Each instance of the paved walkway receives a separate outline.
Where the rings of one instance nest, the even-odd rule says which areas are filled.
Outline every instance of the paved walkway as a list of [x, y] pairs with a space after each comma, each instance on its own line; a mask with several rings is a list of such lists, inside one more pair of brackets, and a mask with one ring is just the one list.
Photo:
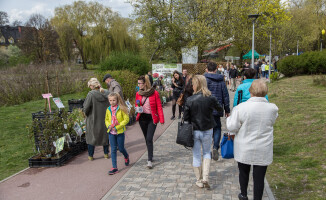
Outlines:
[[[223, 159], [221, 158], [217, 161], [212, 160], [211, 164], [209, 180], [211, 187], [210, 191], [199, 188], [195, 185], [195, 177], [192, 166], [192, 154], [191, 150], [187, 150], [183, 146], [176, 144], [177, 124], [177, 119], [173, 123], [154, 144], [154, 167], [151, 171], [146, 168], [147, 160], [147, 153], [145, 153], [114, 187], [102, 198], [102, 200], [135, 199], [204, 199], [237, 200], [240, 189], [239, 187], [237, 163], [232, 159]], [[273, 200], [274, 198], [266, 181], [263, 200]], [[253, 199], [252, 175], [251, 177], [248, 190], [248, 195], [249, 199]], [[222, 118], [222, 133], [225, 133], [225, 118]], [[230, 93], [230, 96], [233, 97], [234, 93]]]

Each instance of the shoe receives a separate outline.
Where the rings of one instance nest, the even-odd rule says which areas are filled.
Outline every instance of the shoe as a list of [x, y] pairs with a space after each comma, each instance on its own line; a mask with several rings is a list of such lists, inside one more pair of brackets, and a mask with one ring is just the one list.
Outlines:
[[213, 160], [217, 161], [219, 157], [218, 150], [217, 149], [213, 149], [213, 154], [212, 152], [213, 157], [212, 155]]
[[196, 182], [196, 186], [200, 187], [198, 188], [203, 188], [204, 186], [202, 182], [202, 168], [201, 166], [199, 167], [193, 167], [193, 171], [194, 170], [197, 181]]
[[153, 168], [152, 165], [152, 161], [147, 161], [147, 167], [148, 169], [152, 169]]
[[209, 173], [210, 169], [210, 165], [211, 159], [204, 159], [203, 162], [203, 168], [202, 173], [203, 181], [202, 179], [203, 187], [206, 188], [208, 191], [210, 188], [210, 186], [208, 182]]
[[180, 116], [179, 114], [178, 119], [181, 119], [181, 115]]
[[175, 116], [173, 116], [169, 119], [174, 120], [175, 120]]
[[128, 166], [130, 161], [129, 160], [129, 155], [128, 158], [123, 159], [125, 160], [125, 166]]
[[240, 192], [238, 196], [239, 200], [248, 200], [248, 197], [247, 196], [243, 196]]
[[91, 156], [88, 156], [88, 160], [93, 161], [95, 159]]
[[109, 175], [113, 175], [119, 172], [117, 168], [111, 168], [111, 169], [108, 173]]
[[109, 159], [109, 154], [104, 154], [104, 158], [107, 159]]

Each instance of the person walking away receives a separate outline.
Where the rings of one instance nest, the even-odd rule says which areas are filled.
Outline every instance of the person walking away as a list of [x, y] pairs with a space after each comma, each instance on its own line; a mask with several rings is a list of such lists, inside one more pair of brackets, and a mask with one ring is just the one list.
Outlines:
[[192, 79], [193, 75], [191, 74], [187, 76], [187, 79], [185, 84], [184, 93], [183, 91], [184, 97], [184, 106], [186, 102], [188, 98], [188, 97], [192, 96], [194, 91], [193, 92]]
[[[172, 85], [173, 91], [172, 109], [172, 111], [173, 117], [172, 115], [171, 120], [173, 120], [175, 119], [176, 103], [176, 102], [180, 96], [183, 90], [184, 84], [184, 82], [180, 75], [178, 71], [175, 70], [173, 73]], [[182, 106], [179, 105], [179, 115], [178, 119], [180, 119], [181, 118]]]
[[[251, 97], [250, 95], [249, 88], [250, 88], [252, 83], [255, 79], [254, 78], [255, 74], [255, 70], [253, 69], [249, 69], [245, 71], [244, 75], [244, 79], [243, 83], [239, 85], [236, 91], [234, 96], [233, 107], [235, 107], [239, 104], [245, 102]], [[267, 99], [268, 102], [268, 96], [266, 94], [265, 98]]]
[[231, 70], [230, 68], [229, 74], [231, 82], [231, 86], [230, 90], [234, 92], [236, 89], [236, 79], [238, 75], [238, 72], [236, 68], [235, 70], [235, 67], [233, 63], [231, 65]]
[[217, 161], [219, 157], [218, 151], [220, 146], [221, 132], [221, 124], [220, 117], [224, 117], [224, 109], [225, 111], [225, 116], [228, 117], [230, 113], [230, 109], [229, 94], [226, 86], [224, 80], [224, 76], [219, 74], [216, 74], [216, 64], [211, 62], [207, 64], [208, 71], [209, 72], [205, 74], [205, 77], [207, 82], [207, 86], [212, 96], [214, 96], [222, 107], [223, 108], [221, 112], [218, 112], [214, 111], [213, 114], [214, 119], [216, 124], [213, 128], [213, 151], [212, 155], [213, 159]]
[[163, 126], [164, 122], [164, 116], [159, 94], [153, 87], [151, 87], [149, 79], [147, 75], [145, 76], [140, 76], [138, 79], [138, 83], [140, 90], [136, 94], [135, 107], [140, 106], [144, 109], [142, 113], [137, 113], [136, 121], [138, 121], [143, 133], [146, 143], [148, 154], [147, 168], [152, 169], [153, 153], [153, 138], [155, 130], [159, 121]]
[[259, 76], [260, 62], [259, 60], [259, 62], [255, 62], [254, 66], [255, 74], [255, 78], [256, 80]]
[[278, 116], [278, 107], [274, 104], [267, 101], [265, 97], [267, 95], [268, 89], [266, 83], [263, 79], [259, 79], [253, 81], [249, 90], [252, 97], [247, 101], [239, 105], [233, 109], [231, 115], [226, 120], [226, 126], [229, 131], [235, 133], [234, 142], [234, 159], [238, 162], [239, 174], [239, 180], [241, 192], [237, 197], [241, 200], [248, 200], [247, 193], [248, 184], [251, 165], [253, 165], [254, 200], [261, 200], [263, 195], [264, 185], [264, 180], [267, 169], [267, 166], [271, 164], [273, 159], [273, 126]]
[[124, 99], [123, 96], [122, 88], [118, 82], [109, 74], [106, 74], [103, 79], [103, 83], [104, 81], [107, 85], [109, 93], [110, 93], [114, 92], [119, 94], [122, 99]]
[[88, 87], [92, 90], [88, 93], [83, 106], [83, 111], [86, 116], [86, 142], [88, 145], [88, 159], [92, 162], [94, 158], [94, 154], [95, 146], [103, 146], [104, 154], [104, 158], [109, 159], [108, 136], [106, 133], [105, 118], [105, 110], [110, 106], [109, 102], [107, 98], [109, 91], [102, 88], [97, 78], [91, 78], [88, 82]]
[[229, 77], [229, 71], [230, 69], [228, 65], [224, 71], [224, 79], [226, 86], [229, 86], [230, 81], [228, 80], [230, 80]]
[[105, 123], [109, 137], [111, 148], [112, 169], [107, 174], [112, 175], [118, 173], [117, 162], [117, 148], [123, 154], [125, 162], [125, 166], [129, 166], [129, 156], [124, 146], [125, 140], [125, 136], [126, 126], [129, 121], [128, 109], [125, 105], [124, 102], [118, 93], [111, 93], [107, 96], [111, 106], [106, 109]]
[[267, 62], [265, 66], [265, 78], [268, 79], [269, 77], [269, 62]]
[[[197, 180], [196, 185], [201, 188], [210, 188], [209, 181], [209, 176], [211, 157], [211, 146], [212, 142], [213, 128], [216, 124], [213, 115], [213, 110], [222, 111], [222, 108], [219, 104], [217, 99], [213, 97], [207, 87], [207, 83], [205, 77], [202, 75], [195, 75], [192, 80], [192, 82], [194, 93], [191, 97], [188, 98], [185, 105], [184, 116], [184, 121], [187, 121], [193, 125], [193, 129], [194, 145], [192, 150], [193, 154], [193, 169]], [[201, 148], [203, 149], [203, 165], [202, 163]]]

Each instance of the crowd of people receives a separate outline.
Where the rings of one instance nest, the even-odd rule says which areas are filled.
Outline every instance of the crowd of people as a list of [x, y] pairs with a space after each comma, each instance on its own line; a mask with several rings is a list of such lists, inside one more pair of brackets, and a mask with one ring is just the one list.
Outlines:
[[[278, 115], [278, 109], [276, 105], [268, 102], [266, 80], [257, 78], [266, 77], [262, 70], [263, 61], [258, 73], [257, 68], [250, 68], [247, 62], [240, 72], [233, 63], [225, 68], [212, 62], [208, 63], [205, 75], [191, 75], [184, 69], [181, 73], [174, 71], [171, 85], [173, 98], [172, 103], [172, 113], [171, 120], [176, 119], [176, 108], [178, 103], [178, 119], [182, 118], [192, 124], [194, 132], [193, 133], [194, 145], [192, 149], [193, 157], [193, 168], [196, 178], [196, 185], [201, 188], [210, 188], [209, 181], [209, 175], [211, 159], [218, 161], [220, 144], [222, 132], [221, 127], [221, 117], [226, 117], [226, 125], [230, 134], [234, 136], [234, 159], [238, 162], [240, 190], [239, 199], [248, 199], [247, 194], [250, 168], [253, 164], [254, 192], [254, 199], [261, 199], [264, 187], [264, 179], [268, 165], [272, 163], [273, 153], [273, 125]], [[88, 158], [92, 162], [95, 146], [103, 146], [104, 158], [109, 159], [109, 145], [111, 149], [112, 168], [107, 174], [112, 175], [118, 173], [117, 158], [117, 149], [124, 155], [125, 166], [130, 165], [129, 154], [124, 146], [126, 126], [129, 121], [128, 109], [123, 99], [123, 94], [121, 86], [110, 74], [106, 74], [102, 81], [107, 84], [108, 89], [103, 89], [99, 81], [95, 78], [89, 79], [88, 86], [91, 90], [86, 97], [83, 110], [86, 116], [86, 141], [88, 145]], [[136, 118], [142, 131], [148, 152], [147, 165], [148, 170], [153, 168], [153, 137], [158, 123], [165, 124], [163, 109], [158, 90], [164, 90], [161, 76], [154, 82], [150, 73], [139, 77], [135, 98]], [[230, 107], [229, 90], [235, 93], [232, 113]], [[238, 74], [242, 74], [242, 85], [236, 86]], [[178, 101], [181, 96], [184, 101]]]

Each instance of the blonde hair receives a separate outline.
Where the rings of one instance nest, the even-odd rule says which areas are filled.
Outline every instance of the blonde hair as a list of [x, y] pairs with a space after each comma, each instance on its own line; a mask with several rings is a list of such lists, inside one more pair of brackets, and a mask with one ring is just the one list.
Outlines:
[[249, 92], [253, 95], [251, 96], [260, 97], [264, 97], [266, 96], [268, 92], [268, 88], [265, 80], [261, 79], [258, 79], [253, 81], [250, 88], [249, 87]]
[[207, 83], [206, 78], [202, 75], [197, 75], [193, 76], [192, 80], [192, 84], [196, 86], [196, 91], [194, 91], [194, 94], [196, 94], [200, 92], [202, 92], [205, 97], [211, 96], [211, 93], [207, 87]]
[[103, 94], [104, 90], [103, 88], [102, 88], [100, 83], [97, 78], [91, 78], [88, 82], [88, 87], [90, 88], [91, 85], [92, 87], [93, 85], [94, 89], [99, 89], [101, 93], [102, 92]]
[[113, 92], [108, 95], [108, 99], [111, 97], [115, 97], [117, 100], [117, 104], [124, 113], [128, 114], [128, 109], [125, 103], [122, 99], [121, 96], [117, 93]]

